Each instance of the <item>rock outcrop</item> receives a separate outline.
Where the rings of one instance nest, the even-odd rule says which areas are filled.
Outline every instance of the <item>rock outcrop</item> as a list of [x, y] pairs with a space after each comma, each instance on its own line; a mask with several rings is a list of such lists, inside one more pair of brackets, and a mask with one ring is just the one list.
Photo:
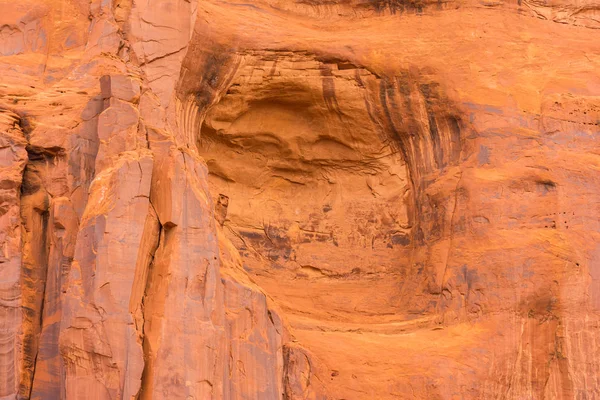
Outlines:
[[0, 225], [0, 399], [187, 399], [594, 399], [600, 397], [600, 35], [600, 3], [586, 1], [252, 0], [243, 3], [227, 0], [25, 0], [18, 3], [0, 0]]

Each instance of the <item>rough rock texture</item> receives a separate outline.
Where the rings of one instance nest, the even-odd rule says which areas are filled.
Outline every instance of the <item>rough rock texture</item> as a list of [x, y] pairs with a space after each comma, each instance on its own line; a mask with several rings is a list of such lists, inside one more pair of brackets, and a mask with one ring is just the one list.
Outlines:
[[572, 1], [416, 0], [62, 0], [0, 0], [0, 361], [0, 399], [185, 399], [599, 399], [600, 393], [600, 4], [595, 0]]

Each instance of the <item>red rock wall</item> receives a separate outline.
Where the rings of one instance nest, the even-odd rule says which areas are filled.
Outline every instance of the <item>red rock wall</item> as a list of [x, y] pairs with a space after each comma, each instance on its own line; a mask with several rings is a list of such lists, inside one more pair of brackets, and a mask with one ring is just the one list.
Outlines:
[[598, 6], [595, 2], [399, 1], [164, 0], [149, 2], [134, 0], [29, 0], [0, 2], [0, 249], [0, 399], [594, 399], [600, 396], [600, 179], [600, 39]]

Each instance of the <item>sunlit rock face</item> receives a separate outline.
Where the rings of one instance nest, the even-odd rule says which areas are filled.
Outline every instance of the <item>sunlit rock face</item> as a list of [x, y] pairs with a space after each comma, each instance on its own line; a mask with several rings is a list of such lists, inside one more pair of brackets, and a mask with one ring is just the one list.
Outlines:
[[0, 323], [0, 399], [185, 399], [596, 399], [600, 394], [600, 59], [599, 4], [590, 1], [394, 1], [170, 0], [0, 1]]

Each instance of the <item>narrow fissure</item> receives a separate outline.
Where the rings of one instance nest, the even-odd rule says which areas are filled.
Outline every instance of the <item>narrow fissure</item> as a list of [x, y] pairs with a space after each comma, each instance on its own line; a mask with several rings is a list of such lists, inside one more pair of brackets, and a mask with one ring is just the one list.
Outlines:
[[158, 219], [157, 214], [151, 202], [150, 203], [150, 207], [154, 215], [157, 219], [158, 231], [156, 244], [151, 249], [150, 254], [150, 258], [147, 269], [146, 281], [144, 287], [144, 291], [140, 303], [140, 307], [142, 318], [141, 334], [142, 340], [142, 347], [144, 362], [144, 366], [141, 378], [141, 383], [140, 390], [136, 396], [136, 400], [143, 398], [145, 388], [148, 389], [151, 387], [147, 383], [150, 378], [149, 375], [151, 372], [150, 349], [147, 337], [146, 326], [147, 322], [145, 313], [146, 301], [147, 296], [153, 282], [154, 263], [157, 249], [162, 245], [164, 232], [164, 228]]
[[19, 395], [29, 399], [31, 395], [39, 351], [40, 336], [43, 324], [43, 312], [45, 299], [48, 268], [49, 246], [49, 228], [51, 196], [45, 189], [45, 171], [50, 161], [56, 155], [44, 149], [39, 149], [26, 145], [28, 160], [23, 173], [20, 209], [22, 236], [22, 252], [21, 283], [23, 315], [23, 350], [22, 359], [23, 371], [19, 385]]

